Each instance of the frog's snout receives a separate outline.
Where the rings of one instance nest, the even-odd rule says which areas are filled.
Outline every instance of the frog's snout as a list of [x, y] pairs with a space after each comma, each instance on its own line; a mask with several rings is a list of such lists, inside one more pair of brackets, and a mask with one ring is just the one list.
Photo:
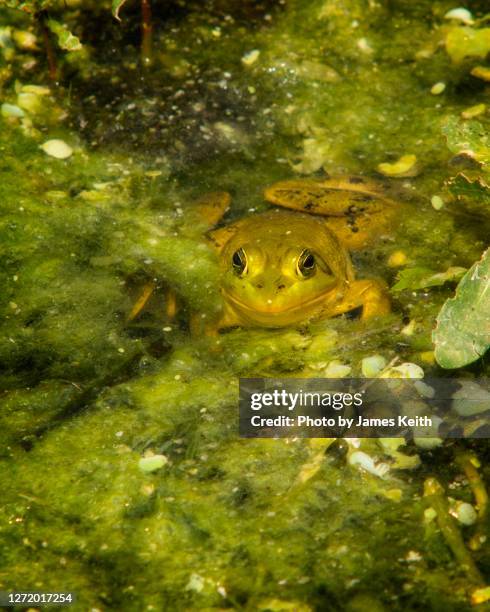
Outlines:
[[251, 280], [252, 286], [256, 289], [272, 295], [284, 290], [292, 285], [291, 279], [286, 278], [282, 276], [274, 279], [269, 279], [268, 275], [260, 274]]

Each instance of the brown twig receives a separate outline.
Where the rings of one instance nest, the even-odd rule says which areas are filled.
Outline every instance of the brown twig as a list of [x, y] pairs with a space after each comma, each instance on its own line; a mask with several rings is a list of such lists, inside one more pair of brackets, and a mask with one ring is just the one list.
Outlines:
[[48, 64], [48, 72], [50, 80], [56, 82], [58, 75], [58, 69], [55, 51], [53, 46], [49, 29], [47, 25], [47, 13], [44, 11], [38, 14], [38, 18], [42, 36]]
[[488, 494], [484, 483], [476, 467], [479, 463], [477, 459], [472, 453], [466, 452], [457, 456], [457, 461], [465, 473], [475, 498], [478, 515], [478, 521], [476, 531], [470, 540], [469, 545], [472, 550], [478, 550], [485, 540], [485, 528], [489, 502]]
[[456, 522], [450, 514], [446, 497], [443, 487], [436, 478], [432, 477], [425, 480], [424, 487], [424, 496], [428, 505], [432, 507], [436, 514], [438, 524], [443, 536], [451, 551], [470, 581], [478, 586], [484, 586], [485, 582], [482, 576], [466, 546], [460, 531]]
[[141, 0], [142, 20], [142, 31], [141, 54], [143, 65], [148, 66], [152, 60], [152, 34], [153, 30], [152, 19], [151, 0]]

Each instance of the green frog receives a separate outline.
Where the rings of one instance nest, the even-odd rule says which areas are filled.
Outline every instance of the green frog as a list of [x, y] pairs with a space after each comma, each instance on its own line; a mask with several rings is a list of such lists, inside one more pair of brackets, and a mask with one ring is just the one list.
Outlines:
[[[275, 328], [294, 325], [310, 320], [330, 318], [360, 308], [362, 320], [390, 312], [390, 301], [385, 283], [378, 279], [356, 279], [349, 251], [366, 248], [390, 230], [396, 221], [399, 205], [385, 196], [383, 188], [379, 184], [364, 177], [338, 177], [320, 180], [302, 179], [281, 181], [270, 186], [264, 192], [265, 200], [279, 208], [247, 217], [207, 232], [206, 238], [217, 251], [221, 268], [223, 307], [221, 317], [206, 327], [208, 333], [234, 326]], [[201, 218], [212, 228], [218, 224], [230, 205], [229, 193], [220, 192], [206, 195], [197, 205]], [[130, 317], [136, 316], [146, 301], [143, 296], [134, 307]], [[167, 312], [175, 311], [173, 300], [168, 299]], [[196, 331], [199, 326], [199, 316], [190, 326]]]

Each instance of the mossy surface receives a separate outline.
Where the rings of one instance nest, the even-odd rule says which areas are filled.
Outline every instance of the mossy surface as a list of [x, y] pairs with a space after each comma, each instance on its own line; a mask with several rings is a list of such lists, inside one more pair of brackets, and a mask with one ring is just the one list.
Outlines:
[[[469, 63], [454, 64], [443, 46], [450, 2], [298, 0], [263, 4], [225, 0], [208, 3], [155, 3], [154, 64], [144, 72], [139, 64], [137, 9], [128, 4], [123, 24], [112, 23], [108, 5], [80, 2], [66, 8], [54, 7], [83, 43], [83, 50], [60, 57], [61, 85], [28, 101], [23, 117], [0, 117], [1, 380], [0, 441], [0, 590], [75, 591], [74, 610], [466, 610], [472, 585], [452, 555], [434, 521], [424, 521], [423, 481], [434, 473], [455, 498], [473, 502], [472, 493], [453, 459], [463, 443], [448, 443], [434, 451], [404, 450], [422, 457], [417, 471], [397, 471], [397, 460], [373, 440], [362, 443], [370, 455], [393, 463], [385, 480], [348, 465], [342, 440], [331, 446], [312, 477], [303, 482], [300, 477], [323, 448], [308, 440], [247, 440], [237, 438], [238, 376], [323, 376], [333, 362], [349, 366], [353, 376], [361, 376], [361, 359], [372, 355], [416, 363], [432, 376], [448, 376], [433, 363], [431, 332], [442, 304], [454, 291], [454, 283], [393, 292], [394, 313], [368, 324], [343, 318], [282, 330], [232, 329], [216, 338], [190, 337], [189, 316], [213, 317], [220, 307], [217, 259], [202, 236], [207, 227], [195, 219], [194, 200], [208, 191], [228, 190], [234, 199], [226, 222], [268, 208], [261, 195], [265, 186], [281, 178], [352, 173], [377, 176], [377, 166], [411, 153], [417, 156], [417, 176], [385, 179], [389, 195], [409, 206], [395, 235], [353, 259], [360, 277], [380, 276], [393, 286], [399, 269], [388, 264], [393, 253], [403, 251], [409, 266], [442, 273], [452, 266], [469, 267], [482, 253], [489, 236], [488, 204], [466, 205], [450, 192], [448, 180], [477, 162], [448, 149], [443, 128], [469, 107], [490, 101], [484, 83], [468, 75]], [[31, 51], [16, 44], [14, 32], [33, 28], [25, 15], [1, 8], [0, 57], [1, 102], [18, 106], [23, 85], [48, 85], [41, 45]], [[127, 317], [143, 286], [153, 280], [158, 288], [141, 317], [128, 324]], [[68, 143], [74, 152], [66, 161], [47, 156], [38, 146], [55, 137]], [[169, 462], [151, 474], [140, 470], [139, 459], [152, 453], [165, 455]], [[163, 314], [167, 289], [174, 289], [180, 306], [175, 322]], [[487, 583], [490, 579], [490, 557], [485, 546], [473, 555]], [[488, 444], [482, 441], [471, 445], [488, 477]], [[464, 376], [488, 375], [488, 360], [465, 369]], [[430, 92], [438, 81], [447, 86], [439, 96]], [[439, 211], [430, 202], [436, 194], [445, 202]], [[104, 26], [100, 38], [92, 25], [94, 19]], [[261, 51], [254, 63], [246, 64], [253, 50]], [[481, 16], [483, 2], [468, 7]], [[477, 118], [488, 129], [488, 114]]]

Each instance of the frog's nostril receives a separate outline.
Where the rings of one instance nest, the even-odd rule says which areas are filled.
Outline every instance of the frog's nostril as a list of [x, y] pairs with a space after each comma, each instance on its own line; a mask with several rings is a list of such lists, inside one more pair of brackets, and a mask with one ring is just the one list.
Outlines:
[[283, 284], [280, 284], [279, 286], [278, 284], [278, 290], [286, 289], [284, 288], [287, 287]]
[[257, 289], [261, 289], [263, 288], [263, 284], [259, 283], [257, 283], [256, 286]]

